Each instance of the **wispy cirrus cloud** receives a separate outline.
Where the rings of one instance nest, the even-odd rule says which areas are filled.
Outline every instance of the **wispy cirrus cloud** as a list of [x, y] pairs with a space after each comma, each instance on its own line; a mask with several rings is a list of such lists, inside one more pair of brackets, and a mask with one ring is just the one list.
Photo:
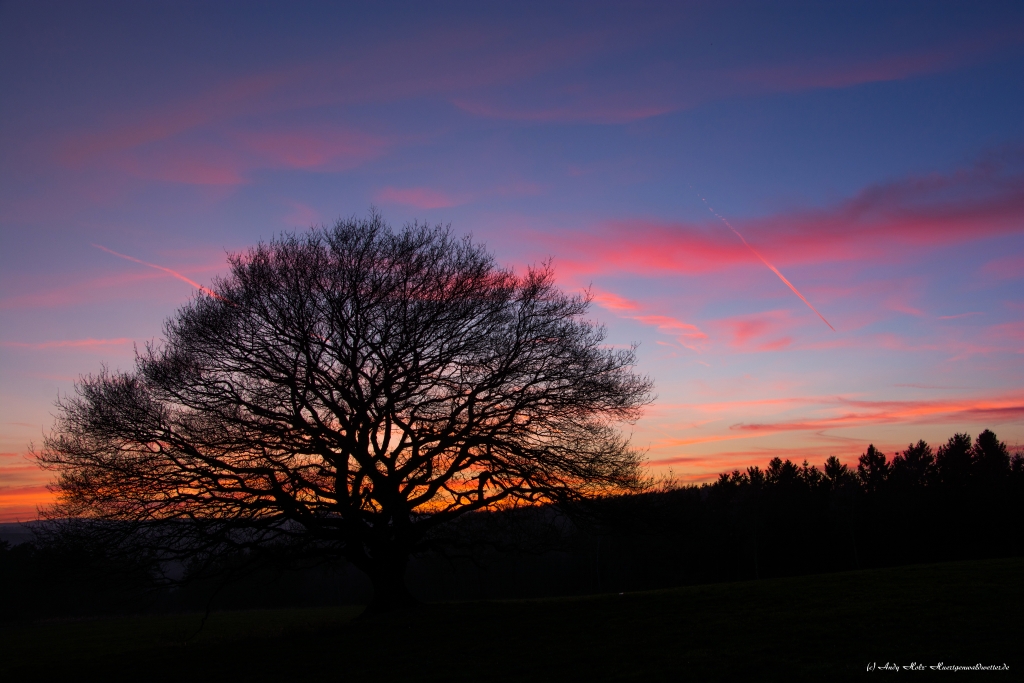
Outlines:
[[604, 99], [567, 103], [546, 103], [539, 105], [521, 102], [513, 103], [474, 100], [467, 98], [456, 98], [452, 103], [461, 110], [476, 116], [487, 118], [544, 123], [573, 123], [620, 124], [655, 117], [683, 108], [677, 105], [650, 103], [629, 104], [628, 98], [612, 97]]
[[[52, 502], [54, 497], [47, 486], [52, 474], [41, 469], [34, 463], [28, 460], [26, 453], [3, 453], [4, 458], [0, 462], [0, 522], [28, 521], [36, 518], [37, 507]], [[8, 459], [16, 461], [10, 463]]]
[[253, 130], [232, 133], [231, 137], [238, 143], [239, 149], [256, 157], [254, 163], [262, 163], [272, 168], [344, 170], [381, 155], [394, 142], [386, 137], [352, 128], [336, 126], [310, 126], [301, 128]]
[[988, 261], [981, 269], [982, 275], [998, 280], [1014, 280], [1024, 278], [1024, 254], [1012, 254]]
[[453, 196], [442, 191], [425, 187], [414, 187], [402, 188], [389, 186], [378, 190], [374, 195], [374, 199], [379, 202], [405, 205], [420, 209], [427, 209], [446, 208], [460, 205], [465, 202], [465, 198]]
[[35, 520], [38, 516], [37, 512], [38, 508], [53, 502], [55, 497], [44, 483], [40, 485], [0, 487], [0, 522], [6, 523]]
[[143, 179], [179, 184], [216, 187], [233, 187], [246, 183], [246, 167], [237, 156], [218, 146], [211, 146], [207, 149], [185, 146], [170, 146], [166, 151], [139, 153], [134, 151], [112, 160], [112, 165], [132, 176]]
[[951, 320], [971, 317], [976, 316], [984, 315], [984, 312], [976, 311], [968, 311], [970, 312], [958, 313], [960, 314], [946, 315], [938, 316], [937, 319], [942, 320]]
[[1024, 321], [1014, 321], [1008, 323], [998, 324], [991, 326], [987, 330], [992, 338], [1002, 341], [1005, 341], [1015, 345], [1017, 353], [1024, 353]]
[[38, 342], [22, 342], [4, 341], [0, 342], [0, 346], [38, 350], [60, 348], [93, 349], [112, 346], [119, 346], [132, 343], [133, 339], [121, 337], [109, 339], [96, 339], [92, 338], [69, 340], [62, 340]]
[[983, 61], [1007, 47], [1011, 47], [1021, 42], [1019, 31], [1005, 26], [971, 35], [939, 46], [897, 51], [881, 56], [869, 53], [863, 53], [854, 58], [813, 60], [803, 60], [786, 63], [764, 64], [735, 68], [729, 75], [731, 79], [774, 91], [793, 91], [822, 88], [832, 89], [895, 81], [942, 72]]
[[322, 219], [320, 212], [308, 205], [301, 202], [293, 201], [286, 202], [292, 209], [282, 217], [283, 222], [290, 228], [300, 227], [308, 227], [320, 223]]
[[61, 307], [118, 296], [133, 296], [138, 290], [139, 286], [149, 281], [161, 279], [165, 276], [154, 272], [140, 272], [136, 273], [122, 273], [84, 278], [73, 284], [56, 287], [39, 287], [26, 292], [13, 294], [0, 300], [0, 310], [10, 310]]
[[342, 125], [279, 126], [235, 127], [215, 134], [174, 136], [121, 150], [113, 149], [109, 155], [93, 160], [98, 164], [116, 168], [139, 178], [191, 185], [234, 186], [249, 183], [254, 172], [264, 170], [344, 171], [384, 155], [395, 144], [393, 139]]
[[433, 187], [419, 186], [408, 187], [388, 186], [377, 189], [373, 195], [374, 201], [384, 204], [397, 204], [422, 209], [448, 208], [493, 199], [527, 197], [541, 195], [546, 189], [539, 183], [521, 179], [511, 179], [513, 180], [488, 187], [482, 187], [470, 192], [465, 191], [453, 192]]
[[[776, 456], [798, 462], [805, 461], [820, 468], [827, 456], [836, 454], [835, 447], [824, 448], [820, 445], [803, 446], [777, 447], [760, 447], [719, 451], [713, 454], [692, 456], [672, 456], [655, 460], [656, 465], [668, 465], [690, 462], [714, 467], [719, 473], [751, 465], [763, 466], [767, 461]], [[867, 444], [850, 444], [841, 451], [856, 456], [862, 453]]]
[[729, 428], [742, 433], [774, 433], [798, 431], [815, 431], [839, 429], [869, 425], [898, 424], [933, 424], [959, 421], [963, 422], [997, 424], [1024, 419], [1024, 394], [1009, 394], [1001, 396], [953, 399], [891, 401], [877, 401], [836, 398], [823, 403], [836, 405], [842, 410], [836, 414], [782, 422], [762, 423], [738, 423]]
[[[577, 70], [563, 70], [555, 63], [541, 84], [523, 83], [513, 89], [465, 94], [452, 100], [463, 111], [486, 118], [545, 123], [622, 124], [675, 112], [727, 98], [821, 89], [835, 89], [903, 80], [947, 71], [983, 61], [1021, 42], [1019, 32], [1005, 26], [934, 46], [895, 50], [881, 56], [874, 52], [859, 51], [841, 56], [828, 54], [794, 60], [763, 54], [751, 55], [749, 63], [717, 66], [684, 63], [642, 62], [632, 69], [606, 69], [603, 74], [581, 78]], [[616, 51], [627, 55], [636, 49], [627, 32], [623, 38], [610, 40], [605, 50], [594, 55], [598, 59]]]
[[[315, 112], [324, 107], [388, 103], [424, 97], [435, 97], [527, 79], [601, 49], [601, 32], [577, 31], [569, 35], [538, 36], [527, 41], [502, 27], [461, 25], [396, 37], [366, 45], [351, 45], [321, 58], [206, 83], [199, 92], [169, 93], [168, 100], [126, 110], [110, 109], [105, 120], [88, 129], [65, 132], [56, 144], [56, 158], [70, 168], [115, 167], [149, 178], [192, 184], [240, 185], [251, 170], [265, 168], [344, 170], [380, 155], [399, 138], [341, 124], [337, 121], [282, 124], [279, 119], [300, 112]], [[409, 141], [407, 132], [398, 137]]]
[[21, 460], [18, 464], [7, 464], [0, 466], [0, 472], [3, 476], [3, 488], [37, 487], [46, 483], [51, 477], [50, 473], [41, 469], [38, 465], [28, 459], [30, 457], [25, 453], [13, 454]]
[[[821, 469], [829, 456], [835, 456], [847, 464], [855, 465], [859, 456], [866, 448], [867, 442], [858, 443], [802, 446], [772, 447], [721, 450], [712, 454], [671, 456], [652, 459], [649, 464], [660, 469], [669, 468], [673, 469], [673, 478], [685, 483], [697, 483], [713, 481], [721, 474], [738, 470], [742, 472], [753, 465], [763, 469], [773, 457], [791, 460], [799, 465], [804, 462]], [[893, 452], [900, 448], [901, 444], [875, 443], [884, 452]], [[686, 469], [682, 473], [675, 472], [676, 465]]]
[[125, 112], [111, 112], [110, 116], [119, 117], [96, 129], [77, 132], [67, 136], [59, 147], [59, 159], [69, 166], [78, 167], [110, 154], [139, 147], [154, 142], [168, 139], [184, 132], [238, 117], [245, 111], [252, 113], [268, 113], [277, 110], [282, 104], [268, 106], [266, 98], [304, 73], [307, 69], [301, 68], [273, 70], [247, 75], [221, 82], [197, 95], [163, 103], [156, 107], [132, 112], [131, 124], [119, 119]]
[[43, 308], [56, 308], [114, 300], [134, 299], [155, 294], [154, 284], [170, 276], [193, 287], [199, 286], [195, 279], [181, 272], [186, 269], [189, 274], [203, 273], [209, 275], [224, 270], [223, 253], [214, 260], [210, 260], [206, 248], [186, 255], [189, 261], [206, 256], [206, 262], [194, 263], [185, 268], [173, 269], [143, 261], [95, 244], [97, 249], [131, 262], [146, 266], [147, 268], [99, 275], [79, 273], [61, 277], [65, 282], [58, 286], [46, 286], [53, 278], [27, 275], [10, 287], [14, 292], [0, 300], [0, 310], [19, 310]]
[[[676, 412], [698, 419], [689, 425], [663, 424], [666, 414], [654, 421], [660, 426], [647, 443], [651, 457], [650, 465], [662, 469], [679, 465], [686, 469], [686, 480], [707, 481], [720, 473], [755, 465], [763, 467], [771, 457], [789, 458], [798, 462], [805, 460], [820, 467], [826, 456], [836, 455], [846, 462], [854, 462], [871, 441], [885, 452], [894, 452], [906, 446], [902, 438], [892, 441], [893, 433], [907, 432], [903, 427], [912, 427], [913, 441], [920, 437], [922, 428], [934, 434], [936, 425], [951, 425], [948, 433], [1018, 423], [1024, 416], [1024, 393], [1010, 393], [953, 398], [893, 400], [875, 400], [846, 396], [812, 395], [765, 399], [737, 400], [676, 405], [668, 413]], [[740, 415], [761, 417], [760, 421], [728, 422]], [[882, 435], [869, 439], [864, 436], [866, 430]], [[743, 449], [729, 445], [738, 443], [754, 444]]]
[[[770, 54], [751, 54], [746, 63], [713, 66], [656, 58], [643, 52], [652, 38], [671, 44], [677, 40], [660, 15], [630, 20], [631, 28], [593, 24], [523, 35], [500, 23], [459, 22], [364, 45], [349, 45], [321, 57], [205, 83], [196, 90], [168, 94], [167, 100], [125, 110], [111, 109], [95, 127], [64, 133], [56, 155], [64, 165], [75, 168], [114, 167], [145, 178], [188, 184], [229, 186], [242, 184], [255, 169], [347, 169], [379, 156], [402, 141], [394, 136], [318, 120], [281, 126], [280, 117], [331, 107], [397, 103], [424, 98], [443, 98], [471, 116], [519, 121], [618, 124], [654, 117], [728, 97], [898, 80], [948, 69], [981, 60], [1014, 42], [1015, 32], [1005, 27], [956, 42], [884, 55], [859, 51], [846, 55], [789, 61]], [[623, 65], [613, 70], [603, 67], [609, 59]], [[243, 132], [256, 121], [257, 130]]]

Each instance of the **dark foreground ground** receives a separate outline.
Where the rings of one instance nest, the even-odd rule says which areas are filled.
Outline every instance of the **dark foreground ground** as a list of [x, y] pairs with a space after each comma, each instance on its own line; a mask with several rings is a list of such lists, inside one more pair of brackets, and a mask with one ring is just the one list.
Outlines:
[[[1024, 559], [927, 565], [580, 598], [429, 604], [408, 613], [357, 621], [361, 607], [213, 613], [200, 634], [185, 642], [200, 626], [201, 614], [165, 615], [11, 625], [0, 632], [0, 679], [7, 681], [47, 680], [228, 681], [533, 681], [790, 680], [943, 679], [1024, 680]], [[1009, 664], [1010, 672], [865, 671], [871, 662], [935, 665]]]

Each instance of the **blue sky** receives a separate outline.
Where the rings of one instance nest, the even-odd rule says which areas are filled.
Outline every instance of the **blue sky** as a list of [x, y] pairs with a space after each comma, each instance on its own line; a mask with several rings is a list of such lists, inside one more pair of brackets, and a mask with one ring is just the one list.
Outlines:
[[[45, 498], [45, 478], [25, 456], [52, 422], [53, 400], [81, 374], [132, 365], [133, 345], [160, 338], [162, 321], [225, 268], [225, 254], [277, 234], [379, 209], [390, 223], [443, 222], [486, 243], [500, 262], [521, 268], [552, 257], [560, 285], [570, 291], [592, 288], [592, 317], [608, 326], [610, 344], [640, 343], [640, 369], [654, 378], [659, 399], [630, 431], [655, 468], [696, 482], [779, 455], [819, 463], [832, 454], [851, 462], [872, 442], [890, 454], [910, 442], [991, 428], [1012, 446], [1024, 442], [1024, 11], [1020, 3], [404, 3], [175, 3], [6, 3], [0, 6], [0, 309], [0, 518], [28, 518]], [[791, 282], [808, 306], [756, 254]]]

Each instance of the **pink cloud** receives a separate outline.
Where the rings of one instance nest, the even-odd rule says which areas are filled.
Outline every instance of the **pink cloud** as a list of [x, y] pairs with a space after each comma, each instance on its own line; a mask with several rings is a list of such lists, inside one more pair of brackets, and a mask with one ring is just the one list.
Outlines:
[[1024, 278], [1024, 254], [1015, 254], [995, 259], [988, 262], [981, 267], [981, 273], [998, 280], [1012, 280]]
[[640, 315], [631, 317], [639, 322], [656, 327], [659, 331], [672, 336], [681, 344], [692, 349], [696, 349], [696, 342], [707, 339], [707, 335], [696, 326], [669, 316], [659, 315]]
[[729, 317], [704, 319], [691, 323], [650, 311], [648, 305], [607, 291], [591, 288], [594, 303], [624, 318], [657, 328], [659, 332], [676, 337], [678, 342], [693, 350], [705, 350], [709, 341], [719, 348], [719, 344], [727, 344], [732, 350], [746, 353], [791, 350], [819, 350], [844, 348], [883, 349], [905, 353], [931, 352], [939, 355], [935, 361], [956, 361], [973, 355], [996, 353], [1016, 353], [1022, 349], [1020, 326], [1013, 324], [997, 325], [982, 329], [949, 329], [939, 335], [933, 334], [909, 336], [886, 332], [873, 332], [866, 327], [887, 318], [873, 307], [873, 314], [861, 319], [854, 315], [844, 321], [842, 337], [817, 339], [804, 337], [812, 319], [793, 309], [779, 308]]
[[298, 226], [306, 227], [317, 224], [321, 222], [321, 214], [316, 210], [309, 206], [299, 202], [289, 202], [292, 208], [290, 212], [284, 215], [282, 219], [289, 228], [294, 228]]
[[[850, 199], [823, 210], [798, 210], [744, 222], [741, 228], [757, 251], [769, 255], [773, 262], [786, 265], [819, 264], [826, 262], [901, 261], [920, 250], [997, 236], [1024, 233], [1024, 173], [1010, 173], [1009, 163], [993, 163], [982, 159], [976, 166], [943, 176], [912, 178], [868, 187]], [[727, 229], [716, 223], [706, 224], [640, 218], [605, 222], [585, 231], [535, 234], [532, 239], [551, 250], [558, 259], [560, 272], [578, 280], [594, 274], [675, 275], [696, 275], [756, 264], [758, 259]], [[894, 297], [890, 307], [917, 315], [924, 313]], [[1024, 155], [1015, 151], [1008, 155], [1014, 165], [1024, 161]]]
[[746, 316], [716, 321], [730, 330], [732, 338], [732, 346], [739, 349], [757, 351], [775, 351], [790, 346], [793, 338], [782, 333], [785, 329], [792, 328], [794, 324], [787, 311], [771, 311], [752, 316]]
[[403, 188], [385, 187], [375, 193], [374, 197], [376, 201], [406, 205], [421, 209], [431, 209], [451, 207], [463, 203], [462, 199], [456, 198], [441, 191], [422, 187]]
[[603, 291], [592, 289], [591, 294], [592, 300], [605, 308], [614, 312], [635, 311], [640, 307], [638, 303], [611, 292]]
[[577, 277], [600, 273], [620, 273], [654, 275], [677, 274], [695, 274], [711, 272], [742, 263], [749, 263], [752, 258], [742, 245], [693, 224], [669, 223], [640, 219], [627, 221], [610, 221], [591, 231], [537, 235], [535, 239], [556, 249], [560, 272]]
[[628, 319], [635, 320], [643, 324], [655, 327], [660, 332], [674, 337], [678, 343], [690, 349], [697, 350], [699, 342], [707, 339], [707, 335], [696, 326], [669, 316], [654, 314], [645, 314], [641, 312], [642, 307], [639, 303], [625, 298], [610, 292], [600, 291], [591, 289], [592, 300], [599, 305]]
[[[813, 312], [831, 329], [835, 332], [835, 328], [828, 321], [808, 300], [796, 287], [793, 283], [780, 272], [777, 267], [770, 262], [761, 254], [751, 246], [741, 233], [740, 234], [729, 221], [714, 211], [708, 204], [708, 209], [725, 224], [756, 257], [771, 271]], [[702, 197], [702, 201], [707, 205], [707, 201]]]

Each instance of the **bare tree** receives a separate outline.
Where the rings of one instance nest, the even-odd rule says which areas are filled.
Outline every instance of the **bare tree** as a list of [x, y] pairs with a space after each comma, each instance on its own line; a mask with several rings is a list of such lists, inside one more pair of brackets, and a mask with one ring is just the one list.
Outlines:
[[650, 397], [651, 381], [633, 372], [634, 350], [607, 348], [602, 328], [585, 319], [589, 297], [566, 295], [556, 288], [549, 264], [520, 274], [498, 267], [484, 247], [443, 228], [414, 225], [395, 232], [374, 212], [367, 220], [352, 219], [302, 234], [289, 234], [229, 257], [231, 271], [166, 321], [164, 341], [137, 354], [135, 371], [82, 377], [73, 396], [59, 399], [57, 422], [36, 457], [43, 467], [57, 471], [58, 503], [46, 513], [52, 518], [96, 519], [158, 539], [167, 556], [194, 557], [225, 546], [255, 546], [289, 541], [325, 555], [341, 555], [369, 575], [375, 588], [373, 609], [389, 609], [411, 600], [403, 580], [409, 555], [428, 545], [432, 529], [468, 512], [521, 504], [572, 501], [638, 487], [641, 457], [614, 428], [616, 422], [635, 420]]

